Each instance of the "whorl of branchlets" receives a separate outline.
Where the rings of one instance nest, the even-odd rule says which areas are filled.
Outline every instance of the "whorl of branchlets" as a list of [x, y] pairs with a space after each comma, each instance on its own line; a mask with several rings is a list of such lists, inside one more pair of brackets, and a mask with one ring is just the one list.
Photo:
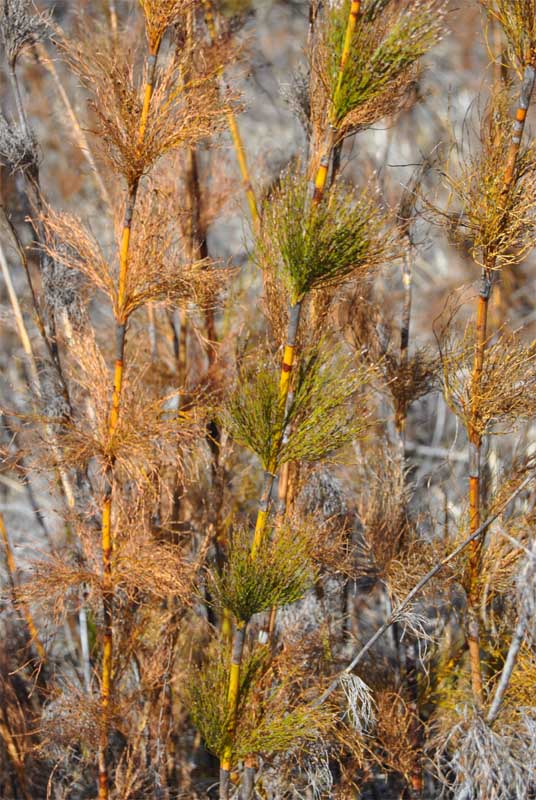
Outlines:
[[38, 14], [30, 0], [1, 0], [0, 11], [0, 28], [1, 38], [4, 45], [8, 63], [13, 67], [17, 59], [23, 50], [38, 41], [42, 40], [46, 35], [48, 27], [46, 16]]
[[10, 124], [0, 111], [0, 164], [6, 167], [12, 172], [20, 169], [25, 170], [31, 170], [36, 168], [38, 161], [38, 157], [37, 146], [33, 136], [27, 134], [22, 127]]

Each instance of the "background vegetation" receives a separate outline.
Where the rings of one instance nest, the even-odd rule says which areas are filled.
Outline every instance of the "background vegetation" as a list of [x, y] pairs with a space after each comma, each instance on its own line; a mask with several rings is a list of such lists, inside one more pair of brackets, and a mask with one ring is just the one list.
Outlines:
[[388, 798], [475, 800], [522, 800], [536, 796], [534, 445], [536, 362], [533, 291], [536, 232], [536, 152], [530, 130], [536, 66], [536, 0], [476, 0], [459, 7], [434, 0], [347, 0], [323, 4], [193, 0], [105, 0], [56, 3], [4, 0], [0, 6], [2, 104], [0, 117], [1, 533], [0, 795], [7, 800], [100, 800]]

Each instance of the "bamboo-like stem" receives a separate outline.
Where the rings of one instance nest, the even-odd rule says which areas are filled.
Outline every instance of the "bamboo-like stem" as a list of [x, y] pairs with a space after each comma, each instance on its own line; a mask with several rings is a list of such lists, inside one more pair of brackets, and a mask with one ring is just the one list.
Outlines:
[[[303, 298], [293, 298], [290, 308], [288, 328], [280, 375], [279, 392], [279, 403], [283, 418], [288, 407], [291, 374], [294, 365], [296, 344], [301, 315]], [[314, 181], [310, 210], [312, 214], [323, 198], [333, 150], [337, 142], [336, 129], [333, 124], [329, 124], [326, 132], [321, 159]], [[268, 518], [271, 494], [276, 475], [277, 464], [271, 464], [265, 473], [250, 556], [254, 558], [262, 544]], [[341, 58], [334, 100], [340, 90], [345, 66], [349, 56], [353, 34], [361, 5], [360, 0], [352, 0]], [[242, 650], [240, 650], [240, 659], [235, 663], [234, 658], [236, 639], [235, 637], [228, 698], [231, 718], [235, 719], [238, 702], [238, 688], [235, 694], [231, 689], [231, 681], [237, 681], [237, 688], [239, 683]], [[232, 730], [228, 746], [221, 761], [220, 782], [220, 798], [227, 798], [229, 790], [229, 773], [232, 755]], [[211, 36], [215, 31], [213, 16], [209, 13], [207, 17], [207, 24]], [[285, 432], [284, 428], [276, 433], [279, 447], [283, 439]], [[272, 632], [275, 625], [275, 612], [272, 610], [271, 619]], [[283, 474], [285, 498], [288, 487], [288, 481]]]
[[527, 487], [535, 480], [536, 476], [532, 470], [511, 493], [507, 498], [492, 515], [443, 559], [431, 568], [406, 595], [403, 599], [392, 611], [385, 621], [365, 643], [345, 668], [338, 673], [315, 703], [316, 707], [322, 705], [338, 687], [341, 680], [346, 674], [351, 674], [356, 667], [370, 650], [389, 628], [399, 619], [400, 615], [413, 601], [430, 581], [450, 563], [458, 557], [466, 548], [485, 534], [488, 529], [521, 493]]
[[[239, 683], [245, 631], [245, 623], [239, 622], [236, 627], [233, 642], [231, 669], [229, 681], [228, 699], [230, 719], [234, 721], [229, 728], [229, 742], [221, 760], [220, 781], [220, 798], [228, 797], [229, 777], [232, 755], [232, 742], [239, 698]], [[294, 362], [296, 342], [302, 306], [302, 301], [298, 300], [290, 309], [287, 339], [280, 373], [279, 394], [279, 405], [281, 410], [286, 410], [290, 386], [290, 378]], [[258, 509], [254, 535], [251, 550], [251, 558], [254, 559], [262, 544], [266, 528], [270, 505], [270, 498], [275, 478], [276, 465], [272, 464], [270, 469], [265, 472], [262, 491]], [[284, 434], [284, 429], [277, 433], [280, 442]]]
[[[227, 122], [233, 143], [238, 164], [242, 179], [242, 183], [248, 204], [251, 217], [254, 227], [258, 226], [260, 219], [255, 193], [252, 186], [247, 160], [246, 154], [243, 142], [234, 113], [230, 110], [227, 114]], [[217, 38], [217, 32], [213, 9], [210, 0], [203, 0], [205, 20], [211, 44], [215, 42]]]
[[[320, 162], [315, 175], [312, 202], [313, 208], [321, 202], [325, 191], [330, 163], [334, 149], [337, 144], [337, 132], [332, 115], [330, 110], [330, 120], [325, 135]], [[352, 40], [361, 8], [361, 0], [352, 0], [350, 7], [346, 28], [344, 42], [339, 67], [336, 86], [332, 101], [332, 108], [335, 107], [341, 88], [345, 69], [350, 53]]]
[[346, 27], [345, 36], [340, 62], [336, 87], [334, 95], [334, 105], [338, 97], [341, 90], [345, 67], [350, 54], [353, 36], [358, 18], [361, 8], [361, 0], [352, 0]]
[[41, 641], [30, 609], [27, 603], [21, 601], [17, 595], [16, 565], [3, 514], [4, 513], [0, 512], [0, 535], [2, 539], [10, 585], [13, 603], [16, 608], [20, 608], [27, 626], [30, 638], [30, 643], [34, 645], [36, 651], [41, 662], [45, 662], [46, 658], [46, 654], [45, 649]]
[[[290, 307], [289, 322], [287, 332], [287, 339], [284, 351], [280, 375], [279, 390], [279, 401], [280, 409], [283, 413], [286, 409], [289, 396], [290, 380], [295, 358], [296, 343], [303, 301], [299, 300]], [[263, 488], [259, 505], [252, 548], [252, 557], [254, 557], [261, 544], [267, 521], [269, 511], [270, 497], [274, 482], [276, 465], [274, 463], [265, 474]], [[284, 430], [276, 432], [280, 443], [284, 435]]]
[[[103, 646], [101, 671], [100, 720], [98, 763], [99, 772], [98, 789], [99, 800], [109, 800], [109, 783], [107, 759], [107, 752], [109, 733], [109, 716], [112, 693], [113, 663], [113, 612], [114, 598], [112, 564], [112, 507], [114, 472], [113, 457], [105, 470], [101, 530], [101, 544], [103, 564]], [[119, 273], [117, 293], [117, 315], [115, 327], [116, 351], [113, 380], [113, 390], [108, 425], [108, 441], [112, 443], [118, 424], [121, 406], [124, 369], [124, 359], [127, 324], [128, 320], [124, 311], [126, 297], [133, 215], [136, 203], [139, 185], [139, 179], [129, 186], [123, 225], [119, 257]], [[147, 55], [146, 74], [143, 107], [139, 123], [138, 144], [142, 144], [147, 126], [154, 84], [158, 52]]]
[[[487, 336], [487, 328], [489, 301], [491, 296], [493, 271], [495, 264], [494, 259], [482, 272], [481, 286], [478, 302], [476, 320], [475, 345], [471, 383], [471, 416], [468, 428], [469, 446], [469, 497], [470, 531], [476, 531], [480, 525], [481, 517], [481, 456], [482, 438], [478, 430], [479, 399]], [[483, 685], [480, 652], [480, 627], [478, 615], [479, 595], [479, 577], [483, 540], [475, 539], [470, 548], [468, 570], [465, 582], [468, 601], [468, 615], [467, 634], [473, 695], [479, 705], [483, 704]], [[504, 203], [512, 186], [528, 109], [534, 88], [536, 74], [533, 65], [528, 65], [525, 70], [515, 117], [510, 145], [508, 150], [501, 194]]]
[[227, 699], [229, 712], [228, 731], [228, 740], [223, 753], [220, 764], [220, 800], [227, 800], [229, 795], [230, 774], [232, 763], [232, 755], [233, 739], [235, 730], [239, 697], [240, 679], [241, 666], [244, 647], [246, 623], [241, 621], [236, 624], [233, 639], [232, 654], [231, 658]]

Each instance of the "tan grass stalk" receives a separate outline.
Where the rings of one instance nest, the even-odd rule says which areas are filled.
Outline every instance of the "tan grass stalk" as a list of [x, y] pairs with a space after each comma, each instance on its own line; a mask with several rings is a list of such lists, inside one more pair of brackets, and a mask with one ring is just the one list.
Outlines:
[[33, 384], [36, 389], [39, 385], [39, 378], [34, 353], [15, 289], [12, 280], [4, 249], [0, 242], [0, 266], [5, 283], [15, 319], [18, 333], [23, 349], [28, 360], [28, 364]]
[[[227, 114], [227, 122], [233, 143], [238, 164], [242, 179], [242, 183], [247, 200], [251, 217], [254, 227], [258, 226], [260, 218], [256, 199], [252, 184], [245, 150], [243, 142], [234, 113], [230, 110]], [[217, 31], [213, 8], [210, 0], [203, 0], [205, 19], [211, 43], [214, 43], [217, 39]]]
[[102, 198], [106, 206], [111, 207], [111, 200], [109, 194], [93, 156], [86, 135], [79, 122], [68, 95], [61, 81], [53, 59], [49, 57], [45, 47], [41, 44], [37, 44], [36, 48], [41, 62], [49, 72], [51, 76], [72, 128], [74, 138], [80, 150], [87, 162], [89, 166]]

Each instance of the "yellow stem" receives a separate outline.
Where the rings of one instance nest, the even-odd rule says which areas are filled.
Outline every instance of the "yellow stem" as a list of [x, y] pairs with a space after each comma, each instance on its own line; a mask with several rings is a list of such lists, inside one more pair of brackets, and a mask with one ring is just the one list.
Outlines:
[[345, 36], [340, 62], [336, 88], [334, 95], [334, 105], [336, 102], [341, 90], [345, 67], [349, 58], [353, 36], [361, 7], [361, 0], [352, 0], [346, 27]]
[[[236, 119], [232, 111], [227, 112], [227, 120], [235, 151], [252, 220], [255, 227], [259, 224], [260, 217], [254, 191], [253, 191], [245, 150]], [[217, 33], [214, 15], [211, 4], [208, 0], [203, 0], [205, 19], [211, 43], [215, 42], [217, 38]], [[220, 69], [220, 76], [224, 70]]]
[[[114, 472], [113, 440], [119, 420], [123, 385], [125, 340], [128, 315], [125, 306], [127, 295], [129, 260], [133, 214], [136, 202], [139, 182], [137, 179], [129, 188], [120, 248], [116, 317], [116, 358], [114, 368], [113, 389], [108, 426], [108, 437], [111, 450], [109, 463], [105, 473], [105, 493], [102, 509], [101, 541], [103, 564], [103, 648], [102, 656], [100, 700], [101, 701], [98, 763], [99, 774], [98, 791], [99, 800], [109, 800], [109, 782], [107, 756], [110, 708], [112, 692], [113, 668], [113, 604], [114, 600], [112, 558], [113, 545], [112, 524], [112, 500]], [[143, 144], [149, 116], [158, 53], [157, 49], [147, 57], [147, 76], [138, 135], [138, 147]]]

